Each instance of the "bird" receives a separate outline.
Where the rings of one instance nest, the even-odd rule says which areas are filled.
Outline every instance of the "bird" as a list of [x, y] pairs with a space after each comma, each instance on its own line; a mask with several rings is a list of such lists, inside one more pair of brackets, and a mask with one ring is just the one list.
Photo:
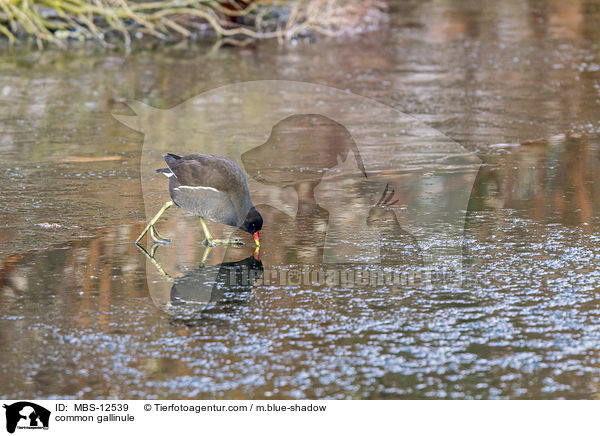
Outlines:
[[147, 232], [156, 243], [166, 244], [171, 240], [161, 236], [155, 228], [155, 224], [165, 211], [174, 205], [200, 218], [200, 222], [205, 238], [204, 244], [209, 246], [224, 245], [244, 245], [238, 240], [222, 240], [213, 238], [204, 220], [208, 220], [239, 228], [251, 234], [258, 248], [260, 244], [259, 233], [263, 225], [262, 216], [252, 203], [247, 182], [243, 171], [236, 163], [222, 156], [194, 153], [181, 156], [171, 153], [163, 155], [167, 167], [155, 170], [169, 178], [169, 190], [171, 201], [167, 201], [149, 223], [136, 240], [137, 245]]

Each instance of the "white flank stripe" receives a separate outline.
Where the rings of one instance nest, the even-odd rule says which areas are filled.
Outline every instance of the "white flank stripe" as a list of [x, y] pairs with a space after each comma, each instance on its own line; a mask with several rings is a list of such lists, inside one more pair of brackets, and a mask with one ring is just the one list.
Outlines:
[[197, 186], [190, 186], [182, 185], [177, 188], [174, 189], [177, 190], [182, 190], [180, 189], [189, 190], [210, 190], [216, 192], [220, 192], [220, 191], [216, 189], [211, 187]]

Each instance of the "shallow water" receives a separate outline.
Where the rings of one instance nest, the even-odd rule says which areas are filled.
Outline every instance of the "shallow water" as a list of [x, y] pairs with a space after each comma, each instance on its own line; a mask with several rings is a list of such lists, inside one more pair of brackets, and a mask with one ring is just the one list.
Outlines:
[[[134, 52], [128, 55], [82, 51], [69, 53], [5, 52], [0, 58], [0, 168], [3, 174], [0, 217], [0, 393], [3, 397], [158, 398], [597, 398], [599, 386], [600, 313], [597, 296], [600, 255], [598, 176], [600, 161], [600, 2], [531, 2], [402, 3], [393, 9], [388, 27], [361, 38], [303, 42], [282, 47], [270, 42], [213, 52], [204, 47]], [[215, 248], [206, 255], [197, 219], [170, 210], [158, 229], [175, 240], [154, 252], [154, 264], [133, 243], [147, 220], [140, 171], [144, 136], [113, 119], [112, 113], [133, 114], [120, 100], [132, 98], [164, 110], [220, 85], [258, 79], [284, 79], [324, 84], [375, 99], [417, 118], [475, 153], [482, 161], [470, 192], [460, 249], [460, 276], [428, 280], [422, 271], [424, 245], [384, 210], [373, 212], [368, 223], [382, 226], [378, 246], [385, 248], [381, 263], [352, 261], [336, 267], [323, 262], [323, 237], [330, 217], [314, 197], [310, 180], [295, 186], [300, 205], [295, 220], [273, 206], [258, 206], [266, 219], [259, 261], [252, 256], [251, 239], [241, 248]], [[329, 283], [312, 274], [339, 269], [357, 275], [380, 271], [401, 271], [399, 283]], [[334, 177], [328, 193], [349, 192], [362, 199], [370, 190]], [[232, 115], [220, 114], [219, 135], [240, 135]], [[147, 196], [158, 203], [168, 200], [165, 181], [156, 181]], [[389, 149], [360, 149], [366, 161], [375, 155], [377, 162], [395, 158]], [[399, 199], [409, 204], [408, 189]]]

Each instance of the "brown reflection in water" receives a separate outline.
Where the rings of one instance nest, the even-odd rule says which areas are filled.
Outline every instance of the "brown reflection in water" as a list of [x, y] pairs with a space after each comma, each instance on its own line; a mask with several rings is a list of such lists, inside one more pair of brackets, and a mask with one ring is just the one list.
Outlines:
[[[47, 345], [57, 346], [57, 341], [64, 340], [69, 334], [76, 341], [86, 334], [93, 332], [118, 336], [127, 332], [118, 326], [123, 325], [122, 308], [129, 305], [131, 301], [148, 298], [145, 281], [140, 275], [144, 265], [130, 239], [141, 230], [140, 226], [102, 229], [93, 239], [75, 241], [71, 244], [45, 251], [31, 252], [16, 256], [0, 256], [0, 306], [7, 319], [3, 320], [0, 336], [0, 353], [3, 357], [3, 392], [24, 392], [33, 397], [55, 395], [86, 395], [82, 389], [98, 390], [113, 396], [117, 391], [99, 374], [88, 374], [83, 385], [78, 374], [78, 356], [70, 354], [68, 344], [63, 344], [64, 350], [60, 355], [48, 354]], [[39, 329], [49, 325], [51, 329], [41, 336]], [[135, 321], [136, 315], [131, 313], [132, 319], [126, 322]], [[126, 238], [127, 243], [122, 243], [121, 238]], [[102, 358], [101, 353], [93, 358]], [[30, 369], [24, 370], [23, 364]]]
[[[528, 252], [528, 256], [538, 256], [535, 252], [529, 253], [533, 244], [542, 243], [551, 236], [560, 238], [561, 226], [580, 226], [583, 232], [591, 234], [596, 232], [600, 223], [597, 217], [600, 212], [600, 196], [594, 187], [600, 184], [600, 144], [597, 137], [566, 136], [562, 135], [545, 140], [528, 141], [519, 146], [498, 151], [485, 157], [486, 163], [480, 170], [471, 195], [465, 228], [466, 235], [473, 238], [483, 246], [494, 240], [511, 240], [514, 253]], [[464, 256], [469, 262], [482, 263], [486, 260], [470, 258], [468, 244]], [[547, 224], [556, 224], [554, 236]], [[594, 240], [590, 238], [589, 243], [593, 246]], [[495, 250], [490, 247], [490, 255]], [[521, 224], [514, 220], [523, 220]]]
[[[2, 304], [39, 292], [43, 297], [54, 294], [51, 307], [68, 307], [69, 313], [74, 314], [70, 321], [81, 328], [98, 327], [102, 329], [109, 328], [111, 300], [116, 296], [131, 298], [146, 297], [146, 291], [138, 275], [139, 269], [143, 266], [143, 262], [133, 244], [123, 244], [124, 250], [120, 253], [114, 252], [122, 237], [130, 239], [142, 225], [107, 229], [98, 232], [97, 236], [88, 240], [78, 240], [67, 246], [43, 252], [34, 252], [17, 255], [0, 256], [0, 287], [3, 291], [0, 298]], [[51, 289], [44, 280], [51, 278]]]
[[499, 210], [518, 210], [520, 216], [539, 222], [556, 222], [567, 225], [578, 225], [594, 221], [595, 211], [599, 208], [597, 194], [593, 187], [600, 182], [599, 159], [599, 145], [596, 138], [593, 142], [588, 136], [566, 136], [562, 135], [545, 140], [528, 141], [517, 147], [511, 147], [507, 152], [486, 156], [486, 163], [480, 171], [471, 196], [469, 207], [470, 211], [494, 209]]

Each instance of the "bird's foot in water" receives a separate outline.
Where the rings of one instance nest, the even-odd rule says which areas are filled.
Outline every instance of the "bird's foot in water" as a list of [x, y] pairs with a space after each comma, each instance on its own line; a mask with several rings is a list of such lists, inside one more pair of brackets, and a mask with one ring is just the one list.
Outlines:
[[154, 226], [150, 226], [149, 230], [150, 234], [150, 236], [155, 243], [166, 245], [170, 242], [172, 241], [170, 240], [172, 239], [166, 238], [160, 235]]
[[203, 243], [208, 246], [213, 247], [220, 245], [229, 246], [240, 246], [245, 245], [243, 244], [245, 243], [238, 239], [224, 240], [226, 239], [205, 239]]
[[156, 251], [159, 245], [153, 244], [149, 252], [137, 242], [135, 244], [137, 247], [156, 268], [164, 277], [168, 282], [173, 282], [173, 278], [168, 274], [159, 262], [155, 258]]

